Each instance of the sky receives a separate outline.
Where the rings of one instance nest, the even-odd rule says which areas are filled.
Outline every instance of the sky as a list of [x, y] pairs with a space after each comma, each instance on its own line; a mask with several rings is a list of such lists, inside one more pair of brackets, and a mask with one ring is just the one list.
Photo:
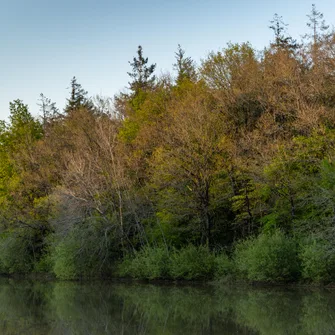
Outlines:
[[167, 1], [155, 0], [117, 0], [0, 0], [0, 120], [6, 119], [9, 114], [9, 102], [19, 98], [28, 104], [31, 113], [37, 117], [39, 107], [37, 103], [41, 92], [56, 103], [60, 111], [64, 108], [69, 92], [68, 88], [72, 77], [76, 76], [78, 81], [91, 96], [98, 94], [112, 97], [127, 86], [129, 79], [127, 74], [130, 70], [129, 62], [136, 54], [138, 45], [142, 45], [144, 56], [149, 57], [149, 63], [157, 63], [156, 74], [171, 72], [178, 43], [198, 64], [212, 51], [217, 51], [225, 47], [228, 42], [249, 42], [257, 49], [262, 50], [272, 39], [272, 31], [268, 29], [269, 23], [275, 13], [280, 14], [288, 25], [288, 31], [291, 36], [298, 39], [306, 32], [307, 16], [314, 2], [319, 11], [323, 12], [327, 23], [335, 25], [335, 0], [329, 0], [192, 0], [173, 0]]

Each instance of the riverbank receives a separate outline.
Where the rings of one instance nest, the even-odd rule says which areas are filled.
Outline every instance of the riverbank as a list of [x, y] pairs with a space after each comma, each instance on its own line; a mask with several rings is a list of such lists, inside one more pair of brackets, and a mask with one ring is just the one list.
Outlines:
[[321, 286], [330, 285], [335, 282], [334, 259], [329, 256], [323, 244], [305, 242], [295, 240], [279, 230], [271, 234], [262, 234], [256, 237], [245, 240], [235, 245], [229, 254], [221, 250], [211, 250], [205, 246], [189, 245], [179, 249], [162, 246], [146, 246], [137, 251], [106, 263], [103, 267], [99, 267], [95, 264], [85, 263], [83, 259], [78, 260], [74, 257], [55, 254], [48, 254], [27, 271], [15, 271], [4, 264], [0, 267], [3, 273], [13, 276], [29, 276], [37, 279], [41, 278], [67, 280], [125, 279], [146, 281], [195, 282], [221, 282], [226, 284], [239, 282], [250, 283], [254, 285], [287, 285], [293, 283]]
[[335, 282], [331, 282], [327, 283], [321, 282], [316, 283], [314, 282], [298, 281], [294, 282], [276, 282], [254, 281], [249, 281], [233, 278], [226, 278], [215, 280], [185, 280], [181, 279], [177, 280], [167, 279], [139, 279], [127, 277], [98, 277], [82, 278], [63, 280], [57, 278], [54, 274], [38, 273], [31, 273], [25, 274], [16, 273], [12, 274], [0, 274], [0, 278], [20, 281], [41, 282], [58, 282], [56, 283], [68, 282], [88, 284], [101, 283], [119, 284], [140, 285], [149, 285], [175, 287], [217, 287], [256, 288], [265, 288], [274, 289], [278, 288], [295, 289], [301, 288], [310, 290], [319, 289], [335, 290]]

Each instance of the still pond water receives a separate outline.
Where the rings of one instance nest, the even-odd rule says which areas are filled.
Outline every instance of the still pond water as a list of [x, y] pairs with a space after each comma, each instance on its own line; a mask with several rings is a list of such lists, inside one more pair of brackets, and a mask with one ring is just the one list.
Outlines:
[[36, 282], [0, 279], [0, 334], [8, 335], [31, 334], [35, 335], [62, 334], [94, 335], [113, 334], [147, 334], [170, 335], [223, 334], [264, 334], [268, 335], [309, 334], [335, 334], [335, 291], [296, 289], [221, 287], [203, 286], [205, 287], [140, 284], [120, 284], [101, 282], [86, 284], [67, 282]]

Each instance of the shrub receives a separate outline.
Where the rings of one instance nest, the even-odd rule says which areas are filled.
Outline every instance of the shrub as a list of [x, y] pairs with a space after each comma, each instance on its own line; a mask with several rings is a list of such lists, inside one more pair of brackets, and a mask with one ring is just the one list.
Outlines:
[[171, 258], [170, 274], [172, 278], [177, 279], [195, 280], [198, 279], [209, 279], [213, 277], [215, 269], [215, 255], [209, 251], [208, 247], [201, 246], [197, 247], [193, 245], [190, 245], [180, 250], [176, 250], [172, 253]]
[[34, 272], [43, 273], [52, 273], [53, 271], [54, 264], [54, 260], [51, 253], [47, 252], [45, 252], [34, 266]]
[[231, 259], [224, 253], [221, 253], [216, 255], [215, 260], [215, 277], [216, 279], [220, 279], [228, 276], [232, 276], [234, 273], [234, 265]]
[[118, 274], [121, 276], [127, 276], [138, 279], [184, 279], [188, 280], [203, 279], [208, 279], [212, 278], [217, 267], [220, 269], [220, 273], [224, 273], [228, 266], [227, 259], [225, 259], [225, 266], [223, 257], [221, 254], [217, 264], [215, 256], [205, 247], [188, 246], [179, 250], [175, 249], [168, 253], [167, 249], [163, 247], [146, 247], [135, 253], [135, 255], [126, 257], [119, 266]]
[[163, 247], [153, 247], [147, 246], [136, 252], [134, 256], [127, 256], [122, 262], [119, 267], [119, 271], [118, 272], [120, 276], [127, 276], [138, 279], [160, 279], [168, 277], [169, 261], [169, 255], [167, 250]]
[[262, 234], [255, 238], [246, 240], [238, 244], [235, 251], [235, 263], [240, 276], [249, 280], [262, 281], [287, 281], [295, 279], [299, 273], [299, 264], [297, 254], [297, 247], [295, 241], [287, 237], [281, 231], [277, 231], [272, 234]]
[[1, 237], [0, 242], [0, 257], [1, 271], [4, 273], [27, 273], [32, 270], [34, 259], [33, 255], [33, 251], [31, 248], [31, 238], [29, 235], [25, 236], [21, 236], [11, 233]]
[[79, 277], [82, 273], [82, 269], [79, 268], [76, 263], [76, 254], [79, 248], [79, 245], [74, 236], [71, 236], [66, 238], [57, 245], [55, 249], [54, 260], [54, 265], [53, 270], [58, 279], [75, 279]]
[[111, 273], [115, 257], [116, 257], [112, 248], [114, 247], [112, 237], [106, 234], [104, 227], [95, 226], [94, 224], [86, 223], [72, 228], [72, 230], [63, 238], [59, 237], [59, 241], [55, 244], [53, 259], [54, 257], [54, 265], [53, 270], [58, 279], [75, 279], [108, 275]]
[[39, 273], [53, 273], [55, 248], [54, 239], [55, 235], [54, 234], [50, 234], [44, 238], [43, 243], [43, 248], [40, 255], [39, 259], [35, 262], [33, 271]]
[[305, 242], [301, 247], [300, 253], [300, 257], [302, 264], [302, 274], [303, 278], [311, 280], [315, 282], [328, 281], [334, 279], [335, 271], [335, 255], [332, 251], [331, 246], [324, 240], [309, 239], [311, 240]]

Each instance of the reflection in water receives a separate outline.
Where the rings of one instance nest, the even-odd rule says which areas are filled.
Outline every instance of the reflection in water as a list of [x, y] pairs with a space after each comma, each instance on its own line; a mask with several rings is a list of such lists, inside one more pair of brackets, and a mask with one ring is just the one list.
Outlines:
[[3, 278], [0, 282], [0, 334], [14, 334], [44, 334], [92, 334], [96, 335], [107, 334], [246, 334], [286, 335], [291, 334], [335, 334], [335, 292], [320, 291], [308, 292], [290, 289], [260, 289], [225, 287], [198, 287], [162, 286], [131, 284], [120, 284], [101, 282], [82, 284], [70, 282], [49, 283], [7, 280]]

